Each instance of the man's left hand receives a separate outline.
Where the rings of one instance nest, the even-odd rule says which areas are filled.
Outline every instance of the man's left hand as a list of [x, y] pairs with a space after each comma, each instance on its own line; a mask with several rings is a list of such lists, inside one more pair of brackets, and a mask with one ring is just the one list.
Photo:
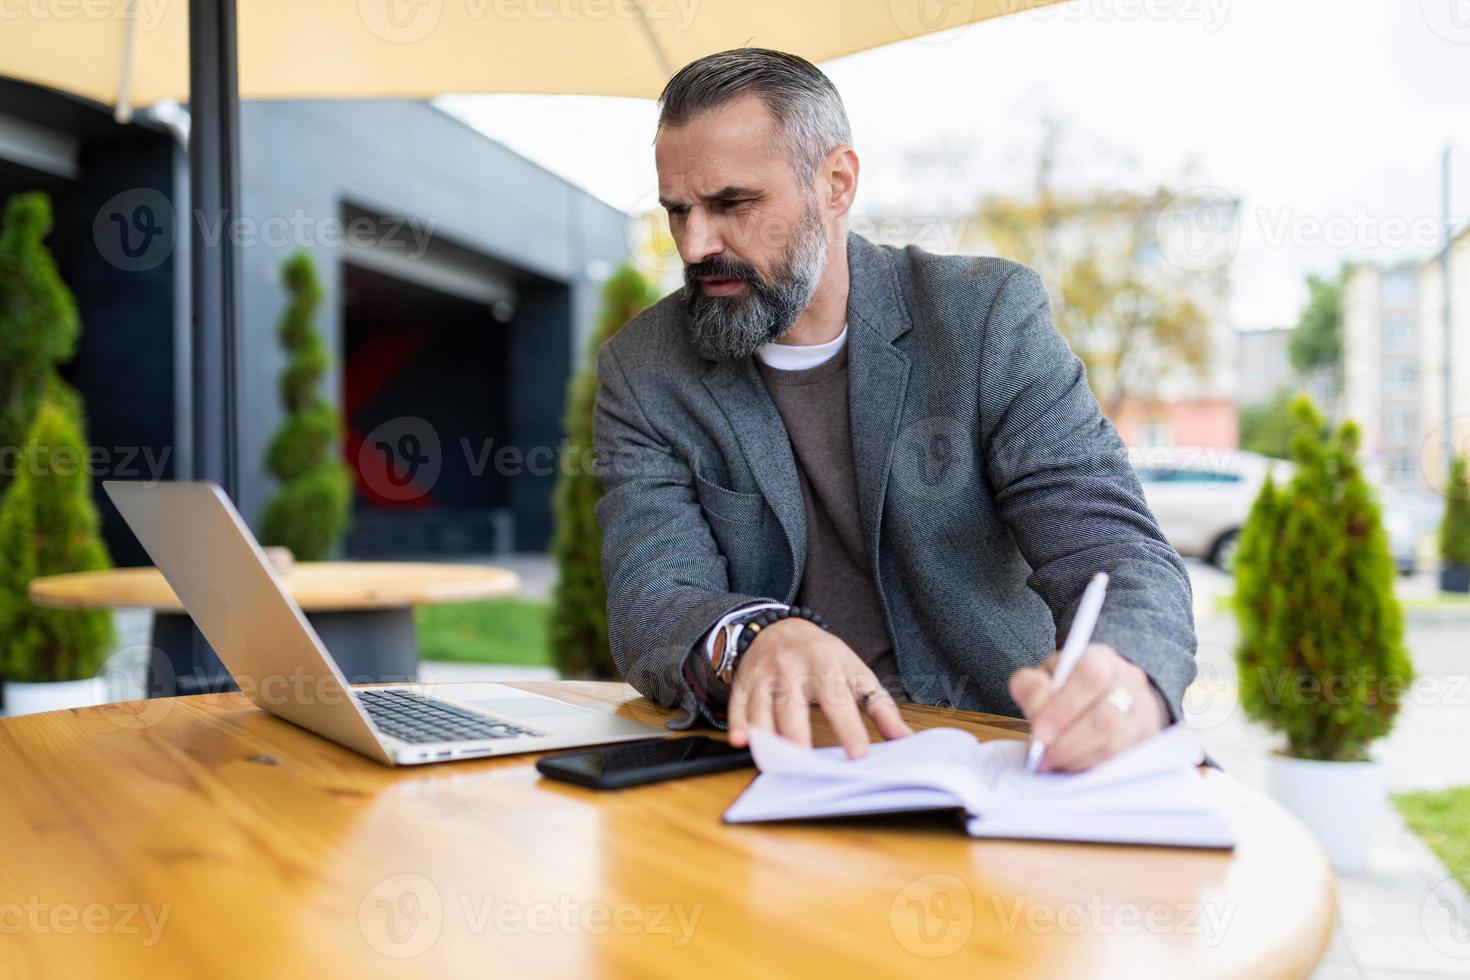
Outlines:
[[1038, 668], [1024, 668], [1013, 673], [1008, 684], [1012, 696], [1032, 724], [1031, 735], [1046, 745], [1041, 771], [1080, 771], [1097, 764], [1162, 730], [1168, 718], [1144, 671], [1106, 644], [1090, 644], [1061, 689], [1052, 692], [1052, 673], [1059, 657], [1055, 653]]

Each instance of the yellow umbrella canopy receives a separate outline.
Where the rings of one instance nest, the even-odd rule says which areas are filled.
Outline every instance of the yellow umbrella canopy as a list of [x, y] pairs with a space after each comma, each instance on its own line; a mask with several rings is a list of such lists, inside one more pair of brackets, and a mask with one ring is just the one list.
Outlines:
[[[515, 92], [656, 97], [673, 70], [707, 53], [745, 44], [788, 50], [818, 61], [1051, 3], [1058, 0], [240, 0], [238, 14], [240, 97], [245, 99], [312, 98], [427, 98], [450, 92]], [[23, 4], [0, 27], [0, 73], [126, 108], [188, 97], [188, 4], [174, 0], [75, 0], [74, 4]]]

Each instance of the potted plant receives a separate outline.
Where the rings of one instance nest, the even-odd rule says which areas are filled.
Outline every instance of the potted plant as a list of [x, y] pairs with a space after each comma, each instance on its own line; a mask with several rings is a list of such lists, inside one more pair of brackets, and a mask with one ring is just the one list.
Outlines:
[[1439, 545], [1442, 562], [1439, 581], [1441, 590], [1448, 593], [1470, 593], [1470, 477], [1467, 473], [1467, 459], [1459, 456], [1453, 462], [1450, 480], [1445, 490], [1446, 504], [1439, 534]]
[[44, 244], [52, 222], [49, 200], [36, 192], [11, 198], [0, 226], [0, 447], [14, 463], [0, 474], [0, 679], [4, 686], [0, 701], [12, 715], [94, 702], [94, 676], [112, 638], [111, 616], [103, 611], [41, 609], [28, 601], [27, 592], [31, 580], [41, 575], [101, 569], [111, 564], [98, 533], [98, 515], [92, 500], [80, 396], [61, 380], [56, 367], [72, 357], [80, 327], [75, 305]]
[[1395, 569], [1379, 509], [1358, 462], [1358, 428], [1349, 422], [1332, 434], [1311, 402], [1303, 397], [1294, 405], [1293, 476], [1285, 487], [1267, 479], [1243, 530], [1236, 565], [1236, 606], [1241, 635], [1237, 652], [1241, 701], [1247, 715], [1285, 736], [1285, 746], [1270, 758], [1271, 793], [1317, 833], [1338, 870], [1353, 871], [1365, 867], [1369, 843], [1386, 802], [1381, 768], [1369, 756], [1368, 745], [1389, 732], [1414, 673], [1404, 646], [1402, 612], [1394, 595]]

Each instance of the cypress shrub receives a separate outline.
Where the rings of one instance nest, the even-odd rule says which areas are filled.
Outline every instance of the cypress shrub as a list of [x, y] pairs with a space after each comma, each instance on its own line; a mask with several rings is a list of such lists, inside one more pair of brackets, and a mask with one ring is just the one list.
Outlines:
[[[50, 200], [42, 193], [25, 193], [11, 198], [0, 221], [0, 454], [18, 458], [43, 399], [49, 395], [59, 401], [75, 402], [74, 395], [57, 379], [56, 367], [72, 359], [81, 326], [73, 298], [65, 285], [44, 242], [53, 225]], [[4, 493], [12, 477], [13, 466], [0, 466], [0, 494]]]
[[1439, 531], [1439, 548], [1444, 564], [1452, 566], [1470, 566], [1470, 476], [1467, 472], [1467, 458], [1458, 456], [1454, 461], [1450, 480], [1445, 492], [1446, 505]]
[[9, 200], [0, 227], [0, 464], [0, 580], [0, 678], [23, 682], [74, 681], [94, 674], [112, 641], [111, 615], [105, 611], [44, 609], [31, 604], [26, 593], [31, 580], [39, 576], [108, 568], [111, 563], [98, 532], [99, 519], [91, 496], [81, 398], [58, 375], [57, 368], [73, 356], [81, 327], [75, 303], [44, 243], [52, 228], [52, 207], [44, 193], [26, 193]]
[[98, 532], [99, 521], [85, 465], [85, 442], [80, 428], [64, 404], [42, 402], [26, 442], [24, 458], [0, 505], [0, 674], [7, 680], [31, 683], [82, 679], [96, 674], [112, 641], [112, 620], [108, 610], [44, 609], [28, 601], [26, 591], [31, 580], [44, 575], [105, 569], [111, 564]]
[[601, 320], [589, 343], [589, 355], [570, 385], [563, 425], [567, 434], [565, 455], [554, 494], [555, 527], [551, 549], [558, 573], [552, 596], [550, 640], [553, 664], [567, 677], [618, 677], [609, 646], [606, 610], [606, 587], [601, 567], [601, 534], [594, 508], [604, 489], [590, 463], [593, 444], [593, 413], [598, 384], [595, 353], [598, 347], [659, 297], [632, 263], [624, 263], [603, 286]]
[[289, 358], [279, 380], [279, 392], [286, 416], [267, 449], [266, 466], [281, 485], [267, 505], [261, 523], [261, 541], [268, 545], [287, 547], [302, 562], [324, 559], [348, 528], [353, 486], [348, 466], [334, 454], [340, 431], [337, 411], [318, 394], [318, 384], [328, 365], [327, 353], [313, 322], [322, 292], [312, 263], [306, 253], [296, 253], [283, 266], [283, 281], [290, 298], [278, 329], [278, 337]]
[[1248, 716], [1284, 735], [1288, 755], [1305, 759], [1347, 761], [1367, 759], [1367, 745], [1389, 731], [1414, 672], [1404, 645], [1402, 615], [1393, 591], [1396, 573], [1378, 505], [1358, 463], [1359, 433], [1351, 422], [1332, 434], [1311, 402], [1303, 397], [1293, 405], [1293, 479], [1284, 489], [1267, 480], [1242, 533], [1236, 568], [1236, 610], [1241, 632], [1237, 654], [1241, 702]]

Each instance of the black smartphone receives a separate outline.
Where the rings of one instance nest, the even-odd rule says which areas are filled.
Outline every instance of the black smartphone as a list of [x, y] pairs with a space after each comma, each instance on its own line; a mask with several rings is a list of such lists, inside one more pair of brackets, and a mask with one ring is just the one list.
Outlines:
[[615, 789], [747, 767], [753, 764], [750, 751], [732, 747], [726, 742], [704, 736], [657, 738], [620, 744], [589, 751], [578, 751], [543, 757], [536, 762], [537, 770], [545, 776], [599, 789]]

